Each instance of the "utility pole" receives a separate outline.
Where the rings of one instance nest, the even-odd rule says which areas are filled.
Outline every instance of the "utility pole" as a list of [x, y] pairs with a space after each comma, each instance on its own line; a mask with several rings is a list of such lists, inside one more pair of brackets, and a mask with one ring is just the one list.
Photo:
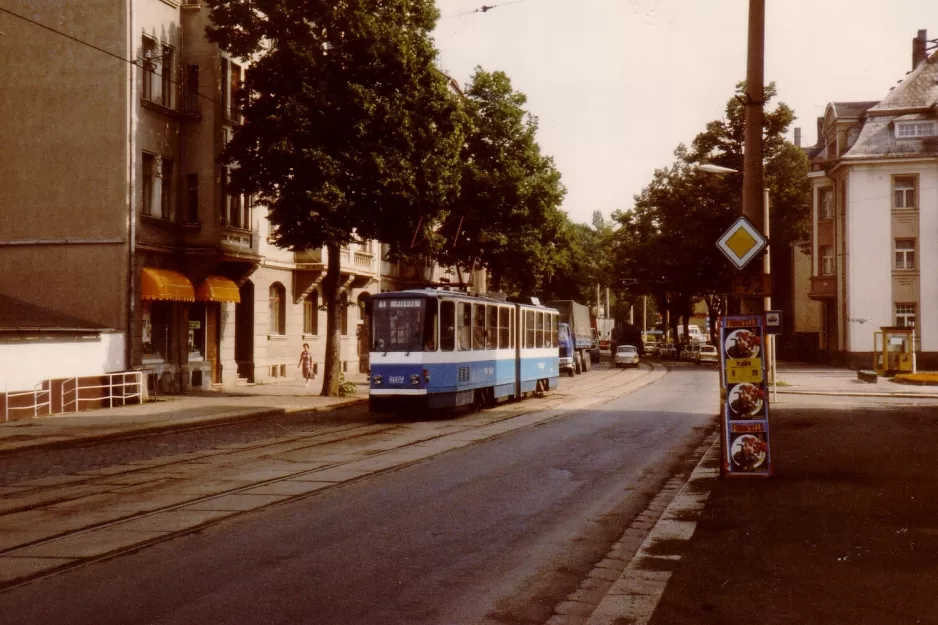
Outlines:
[[[764, 232], [763, 207], [763, 169], [764, 61], [765, 0], [749, 0], [747, 71], [745, 95], [745, 136], [743, 178], [742, 213], [758, 231]], [[759, 313], [762, 302], [757, 298], [743, 297], [741, 302], [744, 313]], [[753, 268], [758, 271], [758, 265]]]

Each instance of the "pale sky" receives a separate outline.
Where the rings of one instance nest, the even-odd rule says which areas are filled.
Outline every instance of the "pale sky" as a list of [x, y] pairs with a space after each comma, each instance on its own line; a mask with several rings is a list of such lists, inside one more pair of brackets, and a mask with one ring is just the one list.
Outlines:
[[[515, 88], [528, 96], [527, 110], [539, 118], [538, 142], [544, 153], [553, 156], [568, 192], [563, 207], [573, 221], [589, 223], [594, 209], [608, 217], [614, 209], [631, 209], [634, 195], [650, 182], [654, 169], [672, 164], [676, 145], [690, 142], [709, 120], [721, 118], [736, 83], [745, 79], [748, 0], [436, 0], [442, 17], [434, 34], [442, 68], [464, 85], [476, 67], [505, 71]], [[817, 119], [829, 101], [880, 100], [911, 68], [911, 43], [919, 29], [927, 29], [929, 39], [938, 38], [938, 1], [928, 0], [766, 0], [765, 81], [776, 81], [779, 100], [793, 107], [797, 118], [792, 127], [802, 127], [802, 145], [814, 145]], [[484, 13], [471, 12], [485, 4], [496, 7]]]

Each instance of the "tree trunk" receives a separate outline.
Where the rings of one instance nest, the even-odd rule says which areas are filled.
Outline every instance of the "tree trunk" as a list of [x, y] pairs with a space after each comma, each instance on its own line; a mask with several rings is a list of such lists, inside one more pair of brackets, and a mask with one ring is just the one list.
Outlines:
[[328, 244], [327, 249], [328, 262], [326, 275], [323, 281], [323, 297], [327, 305], [326, 344], [323, 377], [322, 396], [335, 397], [339, 395], [339, 390], [341, 373], [340, 366], [340, 305], [339, 288], [341, 276], [341, 247], [337, 244]]

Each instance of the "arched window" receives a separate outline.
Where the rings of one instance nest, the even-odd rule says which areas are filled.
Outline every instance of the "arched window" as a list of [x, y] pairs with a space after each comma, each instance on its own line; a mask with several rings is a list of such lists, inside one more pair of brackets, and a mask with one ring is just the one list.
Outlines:
[[277, 281], [270, 286], [269, 293], [269, 300], [270, 334], [282, 335], [285, 334], [285, 308], [286, 304], [285, 287]]
[[343, 292], [340, 297], [340, 311], [341, 335], [346, 336], [348, 335], [349, 314], [348, 309], [349, 298], [347, 292]]
[[304, 301], [304, 326], [303, 330], [304, 334], [313, 335], [318, 335], [319, 295], [315, 290], [307, 296]]

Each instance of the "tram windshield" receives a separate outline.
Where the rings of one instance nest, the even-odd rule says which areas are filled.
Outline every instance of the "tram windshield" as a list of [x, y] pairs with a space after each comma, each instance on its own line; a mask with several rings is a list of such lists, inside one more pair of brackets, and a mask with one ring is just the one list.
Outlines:
[[376, 299], [373, 311], [374, 315], [372, 341], [372, 351], [383, 352], [437, 351], [437, 301], [420, 298], [402, 298], [400, 299]]

